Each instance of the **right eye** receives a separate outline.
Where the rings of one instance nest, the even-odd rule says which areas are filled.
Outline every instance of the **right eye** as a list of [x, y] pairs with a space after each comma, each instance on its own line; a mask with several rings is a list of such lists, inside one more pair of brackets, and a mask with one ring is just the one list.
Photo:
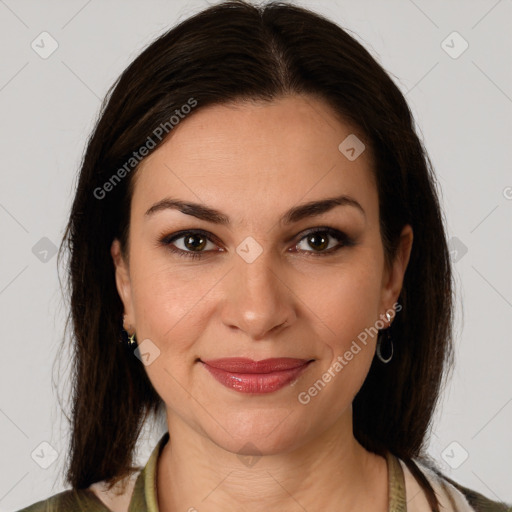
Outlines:
[[[202, 250], [210, 243], [214, 245], [210, 234], [201, 230], [191, 230], [187, 231], [183, 231], [170, 235], [166, 235], [160, 238], [160, 243], [166, 247], [172, 252], [180, 256], [194, 258], [199, 258], [203, 257], [205, 252], [221, 252], [224, 250], [216, 251], [212, 251]], [[175, 242], [179, 240], [183, 248], [176, 247]]]

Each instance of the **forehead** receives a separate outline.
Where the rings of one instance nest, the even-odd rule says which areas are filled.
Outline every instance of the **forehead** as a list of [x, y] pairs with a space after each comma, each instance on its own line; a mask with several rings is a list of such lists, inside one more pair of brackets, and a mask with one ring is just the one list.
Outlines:
[[202, 109], [198, 106], [195, 112], [175, 126], [168, 139], [142, 162], [137, 171], [132, 205], [140, 214], [156, 202], [167, 196], [205, 203], [221, 210], [231, 209], [233, 216], [246, 218], [250, 210], [261, 215], [298, 203], [341, 194], [355, 195], [370, 210], [375, 207], [377, 196], [372, 170], [372, 158], [368, 147], [355, 159], [349, 159], [341, 149], [346, 149], [344, 141], [363, 140], [363, 136], [352, 126], [340, 120], [325, 102], [312, 97], [291, 96], [278, 99], [272, 102], [249, 102], [208, 106]]

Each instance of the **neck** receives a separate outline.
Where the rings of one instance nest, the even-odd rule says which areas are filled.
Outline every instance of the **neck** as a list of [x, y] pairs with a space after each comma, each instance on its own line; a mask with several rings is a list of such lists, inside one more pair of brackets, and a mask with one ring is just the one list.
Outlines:
[[286, 453], [238, 456], [222, 448], [175, 417], [168, 417], [170, 438], [160, 454], [157, 466], [157, 491], [160, 512], [223, 510], [227, 512], [243, 510], [250, 512], [261, 512], [275, 509], [286, 510], [363, 510], [388, 511], [388, 476], [386, 460], [364, 449], [353, 436], [351, 407], [348, 412], [330, 429], [314, 439]]

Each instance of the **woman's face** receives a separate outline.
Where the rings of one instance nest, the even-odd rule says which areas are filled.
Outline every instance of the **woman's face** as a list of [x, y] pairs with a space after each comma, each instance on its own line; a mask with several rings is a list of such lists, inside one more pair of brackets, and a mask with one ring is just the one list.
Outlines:
[[[176, 126], [170, 138], [143, 161], [136, 175], [130, 218], [129, 266], [121, 257], [117, 239], [112, 246], [118, 290], [125, 306], [125, 325], [130, 332], [135, 331], [148, 376], [167, 407], [168, 428], [181, 425], [234, 453], [250, 442], [261, 454], [292, 450], [351, 417], [351, 402], [365, 379], [375, 353], [375, 328], [387, 327], [384, 312], [391, 312], [400, 292], [412, 242], [411, 228], [404, 229], [400, 249], [392, 267], [386, 268], [379, 226], [377, 189], [371, 171], [372, 162], [369, 148], [362, 151], [352, 126], [340, 122], [326, 104], [309, 96], [289, 96], [270, 103], [250, 103], [202, 108]], [[226, 358], [245, 358], [256, 361], [278, 358], [299, 359], [284, 367], [270, 364], [250, 369], [234, 364], [229, 370], [213, 370], [204, 362]], [[323, 206], [322, 201], [343, 196], [345, 200]], [[185, 204], [180, 208], [170, 206], [170, 200]], [[319, 206], [302, 207], [319, 201]]]

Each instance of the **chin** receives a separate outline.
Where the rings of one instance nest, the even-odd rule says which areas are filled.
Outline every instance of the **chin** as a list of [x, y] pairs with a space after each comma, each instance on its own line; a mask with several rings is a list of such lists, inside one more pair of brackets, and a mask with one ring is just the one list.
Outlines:
[[256, 456], [276, 454], [291, 451], [299, 447], [313, 436], [308, 428], [309, 422], [299, 417], [298, 413], [289, 408], [273, 408], [265, 411], [259, 410], [248, 412], [238, 412], [231, 415], [223, 414], [222, 427], [215, 423], [210, 423], [207, 428], [202, 427], [205, 435], [223, 449], [242, 456]]

